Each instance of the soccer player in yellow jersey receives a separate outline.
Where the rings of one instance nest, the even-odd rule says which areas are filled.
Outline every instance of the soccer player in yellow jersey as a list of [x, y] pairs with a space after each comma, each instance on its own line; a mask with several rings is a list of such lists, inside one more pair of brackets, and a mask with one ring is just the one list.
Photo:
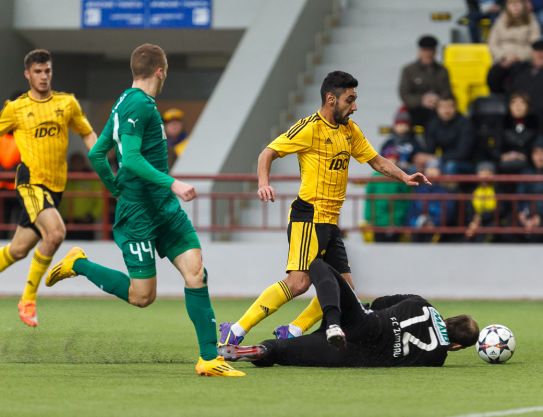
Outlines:
[[[268, 180], [273, 159], [295, 153], [299, 160], [301, 183], [298, 197], [291, 205], [288, 233], [289, 247], [286, 278], [268, 287], [236, 323], [222, 323], [220, 327], [220, 344], [239, 344], [248, 331], [263, 319], [274, 312], [285, 303], [308, 290], [310, 283], [308, 272], [309, 266], [314, 259], [321, 258], [342, 274], [343, 278], [353, 287], [346, 250], [337, 225], [341, 207], [345, 199], [349, 165], [351, 156], [361, 163], [368, 163], [373, 169], [408, 185], [415, 186], [422, 183], [431, 184], [422, 173], [408, 175], [394, 164], [377, 153], [357, 125], [348, 117], [357, 110], [356, 102], [358, 81], [350, 74], [340, 71], [327, 74], [321, 86], [321, 107], [318, 112], [301, 120], [269, 144], [261, 153], [258, 159], [258, 197], [265, 202], [275, 200], [275, 192]], [[309, 328], [323, 316], [318, 300], [314, 298], [306, 309], [291, 325], [276, 329], [275, 335], [279, 338], [296, 337]]]
[[49, 266], [53, 256], [65, 238], [65, 225], [57, 209], [67, 181], [67, 169], [68, 127], [81, 135], [86, 146], [90, 149], [96, 141], [96, 135], [82, 111], [78, 102], [72, 94], [56, 92], [51, 89], [52, 72], [52, 56], [47, 50], [37, 49], [28, 53], [24, 60], [24, 75], [29, 83], [30, 90], [13, 101], [7, 102], [0, 114], [0, 134], [10, 131], [14, 132], [16, 144], [21, 154], [21, 164], [17, 167], [16, 180], [17, 197], [22, 207], [21, 218], [11, 242], [0, 249], [0, 272], [25, 257], [36, 245], [23, 294], [18, 305], [19, 315], [22, 321], [29, 326], [34, 327], [38, 325], [36, 310], [37, 290], [42, 277]]

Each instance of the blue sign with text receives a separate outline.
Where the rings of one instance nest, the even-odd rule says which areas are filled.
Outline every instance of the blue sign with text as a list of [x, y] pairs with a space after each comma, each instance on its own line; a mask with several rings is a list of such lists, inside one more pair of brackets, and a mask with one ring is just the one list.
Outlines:
[[82, 28], [129, 28], [133, 29], [148, 28], [211, 28], [211, 16], [212, 0], [82, 0]]

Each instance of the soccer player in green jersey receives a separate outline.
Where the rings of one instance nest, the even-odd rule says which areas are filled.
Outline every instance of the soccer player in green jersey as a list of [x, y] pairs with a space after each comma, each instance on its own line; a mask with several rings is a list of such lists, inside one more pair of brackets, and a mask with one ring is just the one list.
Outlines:
[[[168, 258], [180, 272], [185, 281], [185, 298], [187, 311], [195, 327], [200, 349], [200, 357], [196, 365], [196, 372], [201, 375], [212, 376], [245, 376], [243, 372], [236, 370], [217, 355], [217, 340], [216, 323], [207, 288], [207, 273], [203, 265], [200, 242], [190, 220], [180, 206], [176, 195], [184, 201], [190, 201], [197, 196], [192, 186], [169, 176], [167, 142], [162, 119], [155, 103], [155, 96], [161, 92], [167, 73], [168, 65], [165, 53], [159, 46], [143, 43], [132, 52], [130, 64], [133, 76], [132, 88], [125, 90], [113, 107], [108, 121], [96, 144], [89, 153], [89, 157], [96, 171], [110, 192], [118, 198], [113, 229], [114, 240], [122, 251], [128, 275], [90, 261], [81, 248], [73, 247], [63, 259], [49, 271], [45, 284], [50, 287], [62, 279], [83, 275], [101, 289], [139, 307], [145, 307], [151, 304], [156, 296], [156, 280], [155, 250], [159, 256]], [[115, 146], [120, 168], [115, 177], [105, 155]]]

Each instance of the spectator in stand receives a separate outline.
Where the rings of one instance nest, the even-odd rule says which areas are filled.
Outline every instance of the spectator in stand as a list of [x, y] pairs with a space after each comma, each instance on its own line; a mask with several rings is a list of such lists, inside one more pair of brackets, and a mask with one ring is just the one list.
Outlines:
[[505, 9], [499, 16], [490, 31], [489, 40], [489, 47], [495, 63], [508, 68], [516, 62], [523, 61], [528, 61], [530, 58], [530, 45], [541, 36], [541, 32], [539, 24], [534, 14], [530, 12], [526, 0], [506, 0]]
[[543, 127], [543, 39], [535, 41], [532, 45], [532, 57], [531, 62], [518, 62], [508, 67], [498, 64], [494, 65], [489, 72], [488, 77], [488, 82], [490, 89], [493, 93], [503, 93], [510, 94], [514, 92], [519, 92], [526, 93], [530, 99], [530, 105], [533, 114], [537, 117], [540, 131]]
[[467, 17], [469, 30], [472, 43], [481, 43], [481, 30], [480, 23], [482, 19], [489, 19], [493, 23], [501, 11], [502, 9], [503, 1], [495, 0], [466, 0], [468, 11]]
[[183, 154], [188, 143], [188, 134], [184, 126], [184, 113], [181, 109], [175, 108], [170, 108], [164, 112], [162, 116], [164, 123], [164, 127], [168, 143], [168, 167], [171, 169], [177, 158]]
[[533, 144], [537, 137], [538, 127], [537, 119], [529, 113], [529, 98], [527, 94], [523, 93], [515, 93], [511, 95], [509, 102], [509, 111], [504, 120], [504, 127], [502, 135], [498, 142], [499, 164], [499, 172], [509, 174], [518, 174], [529, 166], [530, 154]]
[[405, 66], [402, 70], [399, 89], [399, 93], [410, 114], [412, 124], [426, 126], [427, 122], [434, 116], [439, 96], [451, 93], [451, 89], [447, 70], [439, 63], [435, 59], [438, 42], [436, 38], [430, 35], [425, 35], [420, 38], [418, 42], [418, 57], [416, 61]]
[[[423, 200], [415, 198], [410, 204], [408, 212], [408, 226], [419, 228], [451, 225], [454, 220], [456, 213], [456, 202], [453, 200]], [[442, 175], [438, 160], [433, 159], [427, 162], [424, 175], [432, 181], [433, 185], [421, 185], [414, 188], [415, 194], [419, 195], [438, 194], [450, 194], [449, 190], [438, 183], [436, 183], [430, 179]], [[415, 233], [412, 238], [413, 242], [438, 242], [442, 239], [439, 233], [429, 234]]]
[[473, 145], [473, 134], [469, 120], [465, 117], [457, 112], [456, 101], [452, 95], [439, 97], [437, 108], [437, 116], [428, 125], [425, 132], [426, 153], [421, 153], [417, 158], [425, 162], [433, 160], [439, 160], [441, 170], [445, 175], [464, 174], [471, 174], [473, 171], [473, 165], [471, 160]]
[[398, 156], [397, 164], [400, 168], [409, 173], [413, 173], [424, 169], [424, 165], [417, 164], [417, 154], [421, 152], [421, 147], [413, 134], [411, 127], [410, 118], [407, 108], [402, 106], [395, 115], [391, 134], [383, 144], [382, 149], [387, 149], [388, 146], [394, 146], [397, 152]]
[[[379, 227], [398, 226], [404, 226], [406, 223], [409, 204], [409, 200], [396, 200], [385, 198], [384, 199], [366, 200], [365, 211], [365, 218], [366, 224]], [[370, 182], [366, 189], [366, 195], [385, 194], [405, 194], [410, 192], [410, 188], [402, 183], [392, 181], [390, 182]], [[400, 155], [399, 150], [397, 146], [393, 144], [384, 145], [380, 153], [383, 157], [388, 159], [398, 165]], [[392, 232], [378, 232], [374, 234], [374, 242], [397, 242], [401, 239], [401, 234]], [[376, 172], [371, 176], [384, 178], [383, 174]]]
[[[521, 239], [526, 242], [543, 242], [543, 235], [537, 235], [532, 233], [532, 228], [541, 227], [541, 221], [543, 217], [543, 201], [523, 201], [519, 204], [518, 221], [521, 226], [525, 228], [526, 233]], [[522, 173], [528, 175], [543, 175], [543, 139], [539, 138], [533, 145], [531, 155], [532, 167], [528, 168]], [[525, 183], [519, 183], [517, 189], [517, 194], [524, 194], [543, 195], [543, 182], [527, 182]]]
[[498, 205], [495, 195], [496, 194], [494, 185], [487, 180], [495, 174], [495, 167], [493, 163], [488, 161], [482, 161], [477, 164], [476, 173], [481, 181], [472, 193], [473, 197], [471, 202], [470, 219], [465, 235], [468, 240], [475, 242], [490, 242], [494, 239], [492, 234], [477, 234], [476, 232], [481, 226], [486, 227], [498, 225], [495, 222]]
[[[103, 198], [94, 196], [75, 196], [64, 198], [59, 207], [60, 212], [68, 224], [91, 225], [96, 223], [97, 219], [102, 218], [103, 214]], [[68, 180], [65, 190], [67, 192], [74, 192], [102, 191], [102, 186], [98, 179], [88, 179], [84, 180]], [[87, 157], [82, 152], [73, 152], [69, 158], [68, 163], [68, 172], [75, 172], [80, 173], [85, 172], [92, 173]], [[95, 231], [90, 230], [81, 230], [79, 231], [67, 230], [66, 240], [93, 240]]]

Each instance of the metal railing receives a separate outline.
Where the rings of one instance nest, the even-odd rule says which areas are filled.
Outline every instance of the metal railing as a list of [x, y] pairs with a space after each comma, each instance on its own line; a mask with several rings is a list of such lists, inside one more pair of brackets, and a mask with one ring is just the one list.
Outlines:
[[[224, 174], [220, 175], [183, 175], [182, 180], [194, 184], [198, 192], [199, 185], [219, 182], [242, 183], [252, 191], [234, 192], [200, 192], [197, 198], [191, 202], [181, 204], [188, 213], [199, 233], [285, 232], [288, 221], [288, 213], [291, 201], [297, 197], [296, 192], [281, 192], [282, 183], [299, 182], [299, 176], [283, 175], [272, 176], [271, 181], [277, 191], [275, 204], [264, 204], [259, 202], [256, 193], [257, 176], [252, 174]], [[437, 202], [441, 204], [441, 221], [434, 226], [414, 227], [406, 225], [393, 225], [394, 204], [389, 204], [390, 226], [382, 227], [365, 224], [363, 230], [378, 233], [438, 234], [463, 234], [466, 230], [473, 195], [469, 192], [457, 192], [434, 194], [409, 193], [405, 194], [365, 194], [363, 186], [371, 182], [386, 182], [391, 181], [384, 177], [359, 176], [348, 179], [351, 185], [342, 209], [339, 225], [344, 232], [360, 232], [363, 221], [363, 208], [367, 201], [387, 200], [391, 202], [396, 201], [421, 201], [428, 211], [429, 204]], [[65, 191], [62, 199], [93, 199], [102, 204], [101, 215], [94, 223], [84, 224], [75, 222], [69, 212], [65, 216], [67, 230], [94, 232], [97, 239], [111, 239], [111, 233], [115, 200], [102, 185], [101, 190], [77, 191]], [[476, 234], [526, 234], [527, 230], [518, 223], [519, 204], [528, 201], [534, 211], [537, 202], [543, 202], [543, 195], [508, 193], [497, 192], [494, 197], [498, 204], [507, 206], [508, 223], [503, 221], [504, 210], [495, 210], [493, 225], [478, 228]], [[16, 227], [16, 222], [4, 220], [12, 213], [6, 212], [9, 199], [12, 204], [16, 196], [14, 190], [0, 190], [0, 231], [13, 231]], [[543, 182], [543, 175], [497, 175], [485, 179], [485, 183], [506, 184]], [[434, 184], [462, 184], [466, 187], [480, 183], [482, 179], [474, 175], [459, 175], [430, 178]], [[95, 173], [69, 173], [69, 181], [100, 181]], [[451, 201], [457, 202], [453, 221], [446, 221], [449, 216], [446, 203]], [[0, 181], [13, 180], [13, 173], [1, 172]], [[531, 228], [530, 234], [543, 234], [543, 226]], [[218, 209], [222, 205], [223, 210]]]

